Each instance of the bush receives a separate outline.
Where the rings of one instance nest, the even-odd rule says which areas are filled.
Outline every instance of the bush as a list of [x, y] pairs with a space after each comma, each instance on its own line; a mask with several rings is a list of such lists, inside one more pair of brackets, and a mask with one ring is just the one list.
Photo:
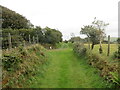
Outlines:
[[120, 44], [118, 47], [118, 52], [117, 50], [114, 54], [114, 58], [120, 59]]
[[[84, 46], [84, 44], [80, 43], [75, 43], [74, 46], [73, 50], [77, 55], [82, 56], [86, 56], [88, 60], [88, 62], [87, 60], [88, 64], [96, 68], [100, 71], [100, 76], [104, 77], [105, 80], [107, 80], [107, 82], [113, 84], [113, 88], [114, 86], [115, 88], [114, 84], [115, 85], [119, 86], [120, 84], [120, 79], [119, 81], [118, 77], [116, 77], [113, 73], [119, 72], [118, 71], [118, 66], [115, 64], [111, 64], [108, 62], [107, 62], [106, 58], [102, 57], [101, 56], [101, 55], [94, 53], [90, 50], [87, 50]], [[120, 53], [119, 50], [119, 51], [118, 51], [116, 56], [118, 57], [119, 54], [120, 56]], [[119, 49], [120, 49], [120, 48], [119, 46]]]
[[3, 65], [5, 70], [10, 71], [14, 71], [19, 68], [18, 67], [19, 64], [22, 60], [19, 58], [15, 56], [9, 55], [4, 55], [4, 57], [2, 59]]
[[78, 54], [76, 55], [82, 56], [80, 55], [84, 56], [86, 55], [86, 53], [87, 49], [85, 47], [83, 43], [74, 43], [73, 51], [76, 53]]
[[112, 74], [118, 72], [118, 66], [114, 64], [110, 64], [104, 59], [106, 58], [103, 58], [99, 55], [91, 52], [89, 53], [88, 53], [87, 57], [88, 55], [88, 61], [89, 65], [91, 65], [99, 70], [100, 70], [100, 76], [105, 77], [103, 78], [109, 82], [111, 82], [115, 85], [120, 85], [120, 80], [119, 82], [118, 77], [116, 77]]
[[38, 74], [37, 72], [43, 73], [42, 72], [42, 67], [44, 63], [45, 65], [47, 56], [45, 51], [47, 50], [45, 49], [40, 45], [36, 44], [36, 45], [29, 46], [25, 48], [23, 47], [22, 46], [14, 49], [12, 49], [8, 51], [3, 50], [3, 54], [2, 58], [3, 64], [2, 83], [2, 87], [5, 88], [7, 87], [12, 88], [27, 87], [25, 84], [26, 84], [26, 80], [27, 81], [32, 77], [37, 74]]

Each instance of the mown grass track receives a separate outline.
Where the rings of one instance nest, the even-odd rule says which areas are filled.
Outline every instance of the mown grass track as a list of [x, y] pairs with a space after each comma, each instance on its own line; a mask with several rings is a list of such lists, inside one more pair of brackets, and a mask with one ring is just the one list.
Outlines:
[[84, 58], [77, 57], [73, 52], [72, 49], [57, 49], [55, 50], [51, 50], [48, 52], [50, 56], [49, 59], [49, 64], [46, 68], [46, 70], [43, 75], [45, 77], [41, 77], [41, 75], [37, 75], [36, 77], [37, 81], [36, 79], [33, 84], [29, 87], [34, 88], [102, 88], [106, 87], [106, 83], [103, 80], [99, 75], [96, 70], [96, 69], [90, 66], [86, 63], [86, 59]]

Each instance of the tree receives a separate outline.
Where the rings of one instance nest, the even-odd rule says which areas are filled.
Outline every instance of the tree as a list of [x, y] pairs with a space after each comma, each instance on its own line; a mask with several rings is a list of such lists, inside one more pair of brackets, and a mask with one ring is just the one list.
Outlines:
[[92, 46], [91, 49], [93, 49], [95, 44], [98, 44], [99, 42], [99, 38], [100, 34], [99, 30], [98, 30], [94, 27], [91, 25], [86, 25], [88, 26], [84, 26], [83, 29], [82, 27], [80, 33], [83, 34], [87, 35], [87, 36], [90, 41], [89, 42], [91, 41], [92, 42]]
[[96, 20], [96, 18], [95, 16], [93, 23], [92, 21], [93, 26], [97, 28], [98, 29], [100, 34], [99, 35], [99, 43], [100, 45], [99, 52], [102, 53], [102, 41], [104, 40], [105, 36], [105, 28], [108, 24], [109, 26], [109, 23], [106, 23], [100, 20]]
[[19, 31], [18, 30], [6, 29], [2, 29], [2, 47], [3, 49], [7, 49], [9, 45], [9, 40], [8, 42], [9, 38], [8, 34], [9, 35], [10, 33], [11, 37], [11, 41], [12, 47], [16, 47], [20, 45], [22, 45], [24, 40], [22, 36], [19, 35]]
[[118, 44], [120, 44], [120, 38], [117, 39]]
[[69, 41], [73, 43], [76, 42], [80, 42], [81, 38], [79, 37], [71, 37], [71, 39]]
[[70, 37], [75, 37], [75, 34], [73, 33], [69, 34], [72, 36]]
[[27, 28], [25, 29], [29, 28], [32, 28], [33, 26], [29, 20], [28, 20], [23, 16], [17, 13], [16, 12], [9, 9], [0, 5], [0, 8], [2, 8], [2, 28], [9, 28], [16, 29]]
[[44, 33], [43, 29], [39, 26], [36, 26], [34, 29], [34, 36], [36, 36], [37, 37], [38, 35], [38, 42], [40, 43], [44, 43]]
[[52, 29], [48, 27], [44, 28], [45, 37], [45, 41], [44, 42], [51, 44], [56, 44], [54, 43], [62, 42], [62, 33], [59, 31], [55, 29]]

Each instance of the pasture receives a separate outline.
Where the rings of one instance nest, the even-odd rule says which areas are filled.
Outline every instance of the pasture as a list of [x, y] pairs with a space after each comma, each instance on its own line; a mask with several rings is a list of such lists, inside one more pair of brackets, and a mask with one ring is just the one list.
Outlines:
[[[110, 61], [111, 60], [113, 60], [114, 54], [118, 49], [118, 44], [110, 44], [110, 54], [111, 55], [107, 56], [108, 46], [108, 44], [102, 44], [103, 53], [101, 54], [99, 54], [99, 46], [100, 48], [99, 44], [97, 44], [94, 46], [94, 50], [93, 48], [92, 52], [101, 56], [102, 57], [106, 58]], [[85, 44], [86, 48], [88, 48], [88, 44]]]

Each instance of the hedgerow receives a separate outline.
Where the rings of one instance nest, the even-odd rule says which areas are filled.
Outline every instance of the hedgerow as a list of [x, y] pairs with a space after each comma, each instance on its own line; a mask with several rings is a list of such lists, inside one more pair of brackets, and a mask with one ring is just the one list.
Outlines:
[[74, 43], [73, 47], [73, 51], [78, 55], [81, 56], [85, 56], [87, 51], [87, 50], [84, 45], [83, 43]]
[[2, 61], [3, 63], [2, 84], [3, 88], [20, 88], [25, 87], [23, 88], [27, 87], [26, 84], [27, 81], [31, 81], [29, 79], [38, 73], [35, 72], [42, 72], [43, 70], [42, 71], [42, 67], [46, 62], [47, 58], [46, 49], [45, 49], [40, 45], [36, 44], [38, 45], [34, 45], [26, 47], [19, 47], [15, 49], [12, 49], [8, 51], [3, 51]]
[[96, 68], [100, 71], [100, 76], [104, 78], [104, 79], [108, 81], [108, 83], [112, 83], [113, 85], [113, 87], [120, 87], [120, 80], [118, 76], [118, 73], [119, 69], [117, 64], [110, 64], [106, 58], [104, 58], [97, 54], [92, 52], [93, 51], [86, 49], [88, 48], [85, 48], [84, 44], [80, 43], [75, 43], [74, 46], [73, 50], [78, 56], [82, 56], [87, 57], [87, 61], [88, 59], [87, 63], [92, 66]]
[[115, 53], [114, 51], [114, 58], [120, 59], [120, 44], [118, 47], [118, 49]]

